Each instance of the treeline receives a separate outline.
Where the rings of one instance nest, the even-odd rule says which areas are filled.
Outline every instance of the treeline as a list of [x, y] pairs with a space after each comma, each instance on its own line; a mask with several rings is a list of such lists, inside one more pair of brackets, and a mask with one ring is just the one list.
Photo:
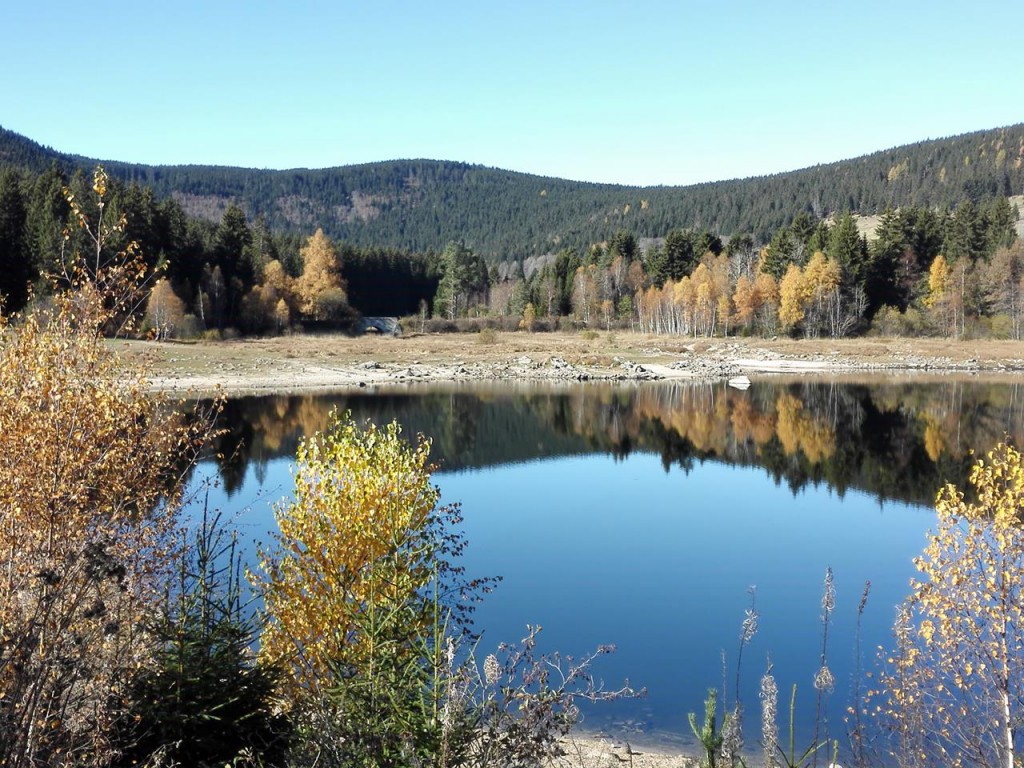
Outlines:
[[[888, 207], [944, 210], [968, 199], [977, 205], [990, 198], [1024, 193], [1024, 124], [888, 149], [862, 157], [776, 175], [679, 187], [643, 188], [569, 181], [446, 161], [404, 160], [318, 170], [299, 169], [283, 171], [193, 166], [151, 166], [114, 162], [104, 163], [111, 174], [127, 183], [150, 188], [159, 200], [176, 199], [187, 214], [218, 223], [229, 205], [238, 205], [252, 222], [261, 218], [272, 231], [307, 235], [321, 227], [332, 238], [363, 248], [380, 245], [413, 252], [440, 251], [448, 241], [461, 241], [487, 261], [521, 260], [569, 247], [584, 251], [593, 242], [607, 241], [619, 229], [629, 229], [639, 238], [659, 237], [675, 227], [686, 226], [723, 233], [746, 232], [761, 243], [802, 213], [820, 220], [847, 210], [876, 215]], [[55, 163], [66, 174], [93, 168], [95, 160], [61, 154], [0, 128], [0, 164], [42, 174]]]
[[[151, 188], [111, 180], [103, 216], [120, 222], [117, 245], [136, 244], [153, 276], [151, 293], [143, 307], [146, 329], [160, 336], [234, 333], [275, 334], [294, 328], [345, 327], [358, 315], [419, 316], [420, 326], [443, 330], [461, 318], [483, 318], [507, 328], [626, 327], [646, 332], [703, 336], [739, 334], [848, 335], [873, 330], [889, 334], [983, 334], [1021, 339], [1024, 250], [1015, 235], [1018, 212], [1004, 196], [964, 200], [950, 209], [910, 206], [883, 211], [871, 243], [858, 230], [856, 217], [848, 212], [824, 220], [803, 212], [762, 240], [753, 234], [675, 227], [646, 240], [626, 228], [584, 249], [563, 247], [555, 254], [493, 264], [460, 240], [451, 242], [439, 253], [402, 251], [335, 242], [322, 229], [301, 234], [275, 232], [262, 217], [251, 221], [240, 207], [229, 204], [216, 224], [189, 216], [175, 198], [160, 199]], [[25, 306], [31, 291], [44, 296], [52, 287], [46, 276], [60, 275], [72, 256], [89, 251], [86, 234], [68, 225], [73, 207], [98, 218], [97, 199], [83, 171], [66, 178], [56, 165], [38, 175], [9, 169], [0, 173], [0, 289], [8, 312]]]
[[[946, 211], [915, 207], [884, 210], [872, 242], [859, 233], [855, 217], [849, 212], [827, 221], [803, 213], [761, 245], [748, 233], [724, 239], [714, 232], [676, 229], [644, 251], [633, 234], [621, 229], [610, 241], [593, 246], [584, 254], [568, 248], [552, 258], [527, 263], [529, 274], [517, 264], [504, 264], [477, 312], [495, 315], [522, 315], [524, 326], [536, 326], [539, 319], [571, 316], [576, 323], [591, 327], [631, 327], [645, 332], [705, 336], [753, 333], [844, 336], [874, 329], [884, 333], [965, 335], [968, 331], [1021, 339], [1022, 330], [1021, 294], [1024, 289], [1024, 251], [1016, 236], [1017, 212], [1005, 197], [994, 197], [979, 205], [967, 200]], [[448, 275], [469, 275], [469, 258], [462, 247], [450, 246], [442, 255], [442, 289], [452, 283]], [[467, 308], [483, 300], [483, 285], [468, 278], [454, 283]]]
[[[424, 297], [433, 297], [438, 281], [435, 255], [334, 243], [322, 234], [306, 237], [272, 231], [261, 217], [250, 221], [238, 206], [228, 206], [217, 224], [188, 216], [176, 199], [160, 199], [150, 187], [110, 180], [104, 206], [105, 220], [122, 222], [111, 247], [122, 248], [134, 243], [154, 280], [145, 318], [150, 328], [160, 333], [180, 335], [237, 330], [247, 334], [279, 331], [298, 322], [342, 324], [357, 310], [367, 315], [399, 315], [415, 313]], [[0, 289], [6, 312], [22, 310], [32, 294], [47, 296], [72, 259], [91, 249], [85, 233], [71, 224], [73, 204], [86, 215], [98, 219], [100, 213], [90, 177], [80, 170], [68, 177], [56, 165], [39, 174], [8, 169], [0, 173]]]

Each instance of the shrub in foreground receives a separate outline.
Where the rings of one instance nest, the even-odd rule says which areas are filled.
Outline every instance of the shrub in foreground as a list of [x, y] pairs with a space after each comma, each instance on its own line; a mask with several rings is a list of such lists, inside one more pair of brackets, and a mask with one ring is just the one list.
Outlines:
[[458, 507], [439, 506], [439, 490], [430, 484], [429, 442], [421, 437], [409, 445], [396, 425], [359, 427], [348, 418], [333, 416], [330, 428], [303, 441], [297, 454], [294, 501], [275, 511], [280, 532], [275, 549], [261, 553], [259, 571], [251, 576], [264, 595], [267, 625], [262, 638], [261, 658], [285, 671], [279, 689], [296, 728], [294, 763], [336, 766], [367, 766], [532, 764], [558, 750], [557, 740], [576, 722], [578, 697], [607, 698], [633, 694], [630, 688], [604, 693], [589, 674], [589, 663], [609, 647], [581, 660], [537, 655], [534, 629], [519, 646], [506, 646], [477, 665], [470, 617], [474, 602], [493, 585], [493, 580], [468, 580], [457, 560], [465, 546]]
[[[71, 193], [67, 196], [80, 229], [90, 237], [96, 249], [89, 261], [68, 259], [60, 290], [49, 307], [0, 324], [4, 342], [0, 347], [0, 572], [0, 766], [108, 765], [119, 749], [113, 738], [135, 673], [153, 663], [153, 641], [144, 621], [159, 605], [169, 571], [181, 472], [193, 459], [206, 431], [184, 425], [147, 395], [143, 374], [124, 371], [103, 342], [103, 332], [130, 327], [144, 265], [131, 246], [111, 256], [104, 242], [122, 229], [102, 221], [90, 222]], [[106, 176], [97, 170], [93, 188], [101, 204], [106, 190]]]
[[902, 766], [950, 765], [1011, 766], [1017, 764], [1017, 745], [1024, 715], [1024, 459], [1018, 449], [1001, 443], [972, 467], [969, 494], [949, 484], [939, 492], [936, 502], [938, 525], [915, 564], [923, 577], [913, 582], [911, 596], [901, 608], [895, 628], [896, 646], [882, 675], [879, 710], [892, 735], [891, 751]]

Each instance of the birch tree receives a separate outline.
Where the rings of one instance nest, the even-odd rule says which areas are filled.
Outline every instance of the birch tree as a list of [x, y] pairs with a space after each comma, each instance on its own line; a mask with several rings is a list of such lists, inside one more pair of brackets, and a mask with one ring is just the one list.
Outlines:
[[146, 321], [155, 334], [158, 340], [171, 337], [183, 321], [185, 313], [184, 304], [166, 279], [161, 279], [154, 284], [149, 296], [146, 308]]
[[203, 441], [201, 432], [179, 427], [177, 419], [147, 394], [144, 373], [128, 371], [102, 339], [104, 329], [124, 327], [130, 319], [146, 271], [134, 247], [110, 253], [108, 238], [122, 230], [123, 218], [113, 225], [101, 206], [106, 194], [106, 177], [99, 168], [93, 180], [100, 218], [90, 220], [72, 200], [72, 222], [88, 233], [95, 247], [89, 258], [72, 258], [64, 263], [71, 289], [57, 294], [49, 311], [28, 313], [13, 328], [0, 319], [0, 498], [0, 765], [15, 768], [35, 766], [104, 766], [114, 758], [113, 732], [127, 703], [132, 677], [151, 664], [154, 644], [145, 623], [158, 604], [168, 569], [175, 510], [183, 472]]
[[881, 680], [888, 694], [884, 710], [897, 738], [896, 751], [907, 765], [969, 765], [1014, 768], [1017, 740], [1024, 717], [1024, 528], [1020, 525], [1024, 509], [1024, 461], [1019, 450], [1002, 443], [975, 464], [970, 475], [971, 493], [947, 484], [936, 497], [937, 527], [915, 565], [923, 577], [915, 582], [897, 628], [897, 647]]

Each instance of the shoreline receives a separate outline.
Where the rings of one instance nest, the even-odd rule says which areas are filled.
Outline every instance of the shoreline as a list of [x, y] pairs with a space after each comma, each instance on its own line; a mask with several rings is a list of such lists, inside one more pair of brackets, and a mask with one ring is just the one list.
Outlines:
[[674, 751], [664, 746], [645, 744], [640, 740], [635, 743], [621, 739], [586, 733], [571, 734], [560, 742], [565, 754], [552, 760], [550, 764], [556, 768], [599, 768], [625, 766], [636, 768], [698, 768], [700, 762], [697, 756]]
[[151, 390], [169, 393], [220, 393], [229, 395], [324, 391], [373, 386], [473, 382], [567, 382], [724, 381], [735, 377], [818, 376], [887, 376], [953, 375], [997, 377], [1024, 373], [1024, 341], [955, 341], [939, 339], [684, 339], [615, 332], [588, 339], [581, 334], [502, 333], [492, 342], [481, 344], [475, 334], [419, 335], [391, 338], [329, 336], [300, 336], [193, 343], [136, 341], [112, 342], [127, 363], [146, 367]]

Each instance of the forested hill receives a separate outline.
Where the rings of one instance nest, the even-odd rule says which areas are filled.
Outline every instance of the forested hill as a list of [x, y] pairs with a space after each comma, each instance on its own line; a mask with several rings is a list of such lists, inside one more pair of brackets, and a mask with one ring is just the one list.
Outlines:
[[[679, 187], [633, 187], [568, 181], [448, 161], [400, 160], [317, 170], [263, 170], [202, 166], [151, 166], [104, 160], [103, 164], [111, 175], [152, 188], [159, 197], [174, 196], [187, 213], [219, 222], [229, 203], [238, 203], [250, 217], [263, 216], [271, 229], [309, 234], [319, 226], [335, 238], [360, 246], [385, 246], [420, 251], [439, 250], [450, 240], [460, 240], [486, 258], [514, 259], [602, 241], [624, 227], [640, 237], [659, 237], [674, 228], [706, 229], [726, 235], [745, 231], [762, 243], [801, 210], [820, 217], [847, 210], [871, 215], [889, 206], [947, 207], [968, 199], [1024, 193], [1024, 123], [885, 150], [858, 158], [776, 175]], [[55, 163], [67, 172], [92, 168], [98, 160], [60, 153], [0, 127], [0, 167], [14, 166], [41, 173]]]

